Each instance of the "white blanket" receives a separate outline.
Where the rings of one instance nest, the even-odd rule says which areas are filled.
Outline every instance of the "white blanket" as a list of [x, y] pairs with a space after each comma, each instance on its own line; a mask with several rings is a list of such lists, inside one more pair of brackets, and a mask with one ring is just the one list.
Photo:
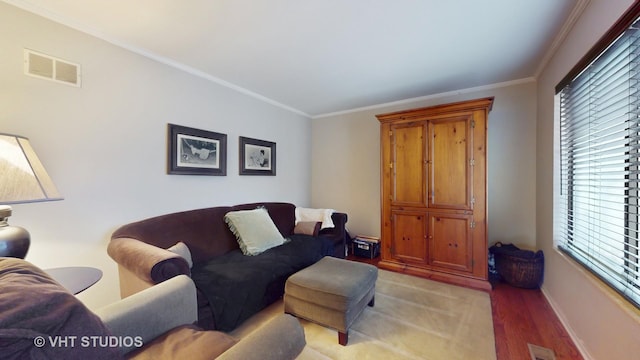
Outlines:
[[304, 208], [296, 207], [295, 212], [296, 224], [299, 222], [307, 222], [309, 221], [322, 222], [321, 229], [327, 228], [331, 228], [335, 227], [331, 217], [335, 210], [331, 209], [322, 209]]

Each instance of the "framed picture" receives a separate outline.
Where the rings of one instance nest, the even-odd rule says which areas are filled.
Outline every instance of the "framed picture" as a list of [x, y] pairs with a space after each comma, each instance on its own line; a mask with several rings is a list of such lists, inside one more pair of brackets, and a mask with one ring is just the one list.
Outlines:
[[226, 159], [227, 135], [173, 124], [168, 124], [168, 174], [226, 176]]
[[239, 175], [267, 175], [276, 176], [276, 143], [272, 142], [244, 137], [239, 137], [240, 168]]

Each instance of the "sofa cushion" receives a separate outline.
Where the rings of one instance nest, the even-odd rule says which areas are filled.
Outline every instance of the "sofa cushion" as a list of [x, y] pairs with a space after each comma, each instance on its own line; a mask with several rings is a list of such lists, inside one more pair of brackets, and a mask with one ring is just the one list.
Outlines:
[[[0, 340], [0, 357], [10, 359], [115, 359], [122, 358], [117, 347], [90, 346], [94, 336], [104, 341], [112, 335], [98, 316], [91, 312], [86, 306], [43, 271], [26, 261], [12, 258], [0, 258]], [[57, 345], [52, 341], [64, 341], [65, 342]]]
[[313, 237], [306, 235], [291, 235], [289, 241], [281, 246], [275, 247], [255, 256], [246, 256], [238, 249], [204, 263], [194, 265], [192, 272], [192, 278], [197, 287], [207, 299], [212, 311], [216, 329], [223, 331], [231, 331], [241, 323], [265, 307], [280, 299], [284, 292], [284, 285], [287, 278], [294, 273], [316, 262], [333, 251], [333, 247], [329, 240], [323, 237]]
[[174, 359], [205, 360], [214, 359], [237, 343], [236, 340], [224, 333], [216, 331], [206, 331], [194, 325], [185, 325], [173, 329], [158, 337], [140, 349], [127, 355], [127, 359], [138, 360]]
[[268, 212], [264, 207], [250, 210], [231, 211], [225, 215], [225, 219], [230, 229], [235, 235], [238, 241], [240, 248], [245, 255], [257, 255], [269, 249], [283, 244], [285, 240], [269, 216]]

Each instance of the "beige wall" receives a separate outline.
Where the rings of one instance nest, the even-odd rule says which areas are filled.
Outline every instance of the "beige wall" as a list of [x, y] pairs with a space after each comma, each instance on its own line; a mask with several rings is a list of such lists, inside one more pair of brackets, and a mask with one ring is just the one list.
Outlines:
[[488, 136], [488, 224], [490, 244], [499, 241], [513, 243], [526, 248], [536, 248], [535, 217], [535, 153], [536, 111], [535, 107], [536, 83], [529, 80], [461, 91], [457, 94], [446, 94], [416, 101], [364, 110], [330, 117], [314, 119], [312, 123], [312, 205], [318, 207], [332, 207], [349, 214], [348, 227], [353, 234], [380, 236], [380, 145], [379, 123], [374, 115], [383, 113], [490, 96], [495, 97], [493, 108], [489, 115]]
[[[310, 199], [310, 120], [144, 57], [84, 34], [59, 25], [0, 2], [0, 132], [20, 134], [29, 138], [65, 199], [58, 202], [16, 205], [9, 223], [26, 227], [31, 233], [33, 243], [26, 259], [44, 268], [75, 265], [94, 266], [104, 270], [104, 279], [79, 296], [91, 307], [104, 305], [119, 298], [115, 263], [106, 255], [106, 245], [111, 232], [119, 225], [154, 215], [194, 208], [254, 201], [288, 201], [308, 207]], [[228, 134], [226, 177], [166, 175], [166, 142], [167, 122]], [[82, 64], [83, 87], [76, 88], [23, 75], [23, 47]], [[245, 136], [277, 142], [277, 176], [238, 176], [238, 136]]]
[[537, 224], [538, 244], [545, 252], [545, 280], [543, 288], [545, 294], [571, 333], [587, 359], [637, 359], [640, 353], [640, 318], [638, 310], [602, 285], [603, 284], [556, 250], [553, 237], [553, 192], [559, 181], [554, 176], [554, 151], [559, 150], [554, 140], [554, 131], [557, 127], [554, 122], [554, 87], [561, 79], [609, 28], [633, 1], [627, 0], [591, 1], [580, 18], [538, 80], [537, 126]]

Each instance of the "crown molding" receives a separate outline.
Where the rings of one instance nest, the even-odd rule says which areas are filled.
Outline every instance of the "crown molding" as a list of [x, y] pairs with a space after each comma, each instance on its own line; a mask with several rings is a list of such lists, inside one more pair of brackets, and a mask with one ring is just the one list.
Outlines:
[[547, 50], [543, 58], [539, 64], [533, 76], [537, 78], [540, 76], [551, 59], [555, 54], [563, 41], [564, 41], [575, 24], [576, 23], [591, 0], [577, 0], [576, 4], [573, 8], [568, 18], [563, 25], [559, 32], [555, 37], [551, 45]]
[[407, 104], [422, 101], [459, 95], [481, 91], [489, 90], [521, 84], [528, 83], [537, 81], [535, 77], [526, 78], [503, 82], [452, 91], [435, 94], [407, 99], [369, 106], [351, 109], [342, 111], [311, 116], [312, 119], [317, 119], [348, 114], [358, 112], [373, 110], [389, 107]]

